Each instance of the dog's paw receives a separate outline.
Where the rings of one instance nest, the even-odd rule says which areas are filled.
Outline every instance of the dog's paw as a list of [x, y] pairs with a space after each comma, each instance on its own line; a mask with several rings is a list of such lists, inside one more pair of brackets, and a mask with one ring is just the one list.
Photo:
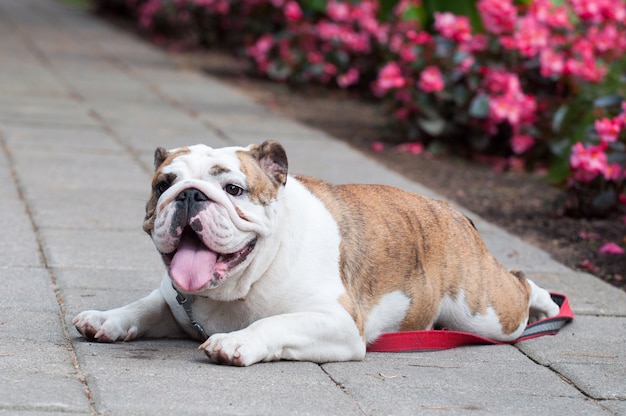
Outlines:
[[209, 359], [215, 363], [238, 366], [248, 366], [257, 362], [271, 360], [272, 358], [268, 357], [262, 345], [259, 345], [259, 341], [247, 338], [241, 331], [230, 333], [214, 334], [198, 348], [204, 350]]
[[92, 310], [82, 312], [72, 319], [72, 323], [85, 339], [103, 342], [114, 342], [122, 340], [127, 341], [134, 339], [137, 335], [137, 327], [129, 324], [128, 322], [117, 314], [111, 311], [99, 311]]

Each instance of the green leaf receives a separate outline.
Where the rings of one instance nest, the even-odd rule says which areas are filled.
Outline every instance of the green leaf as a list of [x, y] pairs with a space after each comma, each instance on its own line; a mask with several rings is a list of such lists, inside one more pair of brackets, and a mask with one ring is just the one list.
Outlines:
[[378, 20], [382, 22], [387, 21], [392, 17], [392, 12], [397, 3], [397, 0], [380, 0], [379, 5]]
[[310, 10], [315, 12], [322, 13], [326, 10], [327, 3], [326, 0], [303, 0], [301, 4], [302, 4], [303, 8]]
[[414, 6], [410, 6], [403, 12], [402, 20], [407, 21], [416, 21], [420, 23], [420, 26], [423, 26], [426, 17], [424, 9], [420, 7]]
[[570, 138], [565, 138], [558, 140], [552, 140], [549, 144], [550, 150], [553, 155], [559, 158], [563, 158], [568, 159], [571, 151], [572, 144]]
[[454, 87], [452, 93], [453, 98], [456, 105], [460, 107], [464, 106], [470, 96], [470, 92], [469, 91], [464, 85], [459, 84], [455, 86]]
[[555, 134], [556, 133], [560, 132], [561, 128], [569, 110], [569, 109], [568, 105], [561, 105], [554, 114], [552, 122], [552, 130]]
[[483, 119], [487, 117], [489, 113], [489, 97], [485, 94], [477, 94], [472, 100], [469, 107], [468, 111], [470, 115], [475, 118]]
[[612, 189], [607, 191], [603, 192], [598, 195], [593, 199], [592, 204], [593, 208], [598, 212], [602, 214], [605, 214], [609, 212], [617, 202], [617, 194]]
[[563, 183], [570, 175], [569, 158], [565, 157], [557, 159], [550, 165], [546, 178], [548, 182], [555, 184]]
[[469, 138], [471, 146], [476, 150], [481, 151], [485, 150], [488, 147], [490, 143], [490, 137], [485, 133], [477, 133], [476, 134], [472, 134]]
[[440, 156], [448, 153], [448, 149], [446, 145], [442, 142], [438, 140], [435, 140], [430, 143], [429, 144], [427, 148], [429, 153], [430, 153], [435, 156]]
[[431, 136], [435, 137], [440, 136], [443, 132], [445, 128], [445, 120], [441, 118], [432, 119], [428, 119], [420, 117], [418, 120], [418, 124], [422, 130]]
[[623, 101], [623, 97], [618, 94], [611, 94], [604, 96], [600, 97], [594, 100], [593, 104], [595, 107], [602, 108], [610, 107], [619, 105]]

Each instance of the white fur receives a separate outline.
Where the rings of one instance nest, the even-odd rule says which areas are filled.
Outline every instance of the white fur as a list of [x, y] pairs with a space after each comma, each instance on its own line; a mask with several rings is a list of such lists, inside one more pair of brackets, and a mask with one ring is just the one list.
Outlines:
[[529, 323], [531, 323], [539, 320], [557, 315], [559, 312], [559, 307], [552, 300], [548, 291], [538, 286], [531, 280], [527, 279], [528, 282], [532, 290], [529, 302]]
[[[167, 169], [179, 175], [177, 181], [158, 201], [156, 225], [170, 217], [167, 206], [183, 188], [197, 187], [223, 208], [230, 232], [237, 236], [253, 232], [258, 235], [258, 241], [249, 262], [216, 287], [202, 289], [194, 295], [193, 314], [196, 321], [202, 324], [206, 332], [213, 335], [201, 346], [213, 361], [237, 365], [248, 365], [261, 361], [284, 359], [324, 362], [362, 359], [365, 353], [365, 343], [352, 317], [338, 301], [345, 292], [339, 269], [339, 230], [332, 216], [319, 200], [294, 178], [290, 176], [274, 202], [263, 207], [245, 199], [228, 196], [219, 191], [224, 184], [242, 180], [234, 153], [241, 148], [220, 149], [213, 151], [209, 148], [193, 146], [192, 153], [178, 157]], [[85, 311], [72, 320], [81, 334], [105, 341], [127, 340], [139, 336], [180, 336], [182, 329], [192, 336], [196, 336], [187, 316], [176, 300], [170, 279], [167, 275], [159, 290], [132, 304], [109, 311]], [[206, 175], [214, 158], [219, 159], [219, 164], [233, 170], [229, 177], [220, 177], [218, 183]], [[155, 243], [158, 247], [166, 237], [161, 232], [156, 234]], [[235, 211], [235, 206], [242, 210], [249, 221], [242, 220]]]
[[375, 307], [370, 311], [365, 324], [365, 335], [368, 344], [377, 339], [382, 333], [389, 332], [394, 332], [398, 331], [409, 307], [411, 302], [410, 298], [400, 290], [388, 293], [383, 296]]
[[511, 341], [517, 339], [521, 334], [526, 326], [526, 321], [522, 322], [518, 328], [512, 334], [505, 334], [502, 329], [502, 326], [496, 313], [492, 307], [488, 307], [485, 314], [472, 314], [466, 299], [465, 293], [462, 289], [456, 298], [449, 296], [445, 296], [441, 301], [436, 319], [432, 325], [445, 328], [451, 330], [474, 333], [498, 341]]

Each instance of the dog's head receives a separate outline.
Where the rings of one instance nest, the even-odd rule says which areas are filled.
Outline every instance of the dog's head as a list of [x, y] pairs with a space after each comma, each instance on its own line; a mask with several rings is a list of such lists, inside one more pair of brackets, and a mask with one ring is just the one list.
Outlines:
[[219, 297], [244, 296], [247, 289], [237, 288], [237, 282], [250, 266], [276, 225], [276, 204], [287, 180], [288, 163], [284, 149], [279, 143], [269, 141], [259, 145], [213, 149], [204, 145], [198, 145], [169, 150], [158, 148], [155, 153], [155, 172], [152, 183], [152, 194], [146, 206], [146, 215], [143, 228], [150, 235], [166, 266], [173, 282], [180, 291], [188, 293], [198, 293], [229, 286]]

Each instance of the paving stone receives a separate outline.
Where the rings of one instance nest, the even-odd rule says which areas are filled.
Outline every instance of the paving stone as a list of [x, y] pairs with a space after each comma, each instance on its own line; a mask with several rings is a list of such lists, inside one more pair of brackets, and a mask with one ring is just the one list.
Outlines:
[[136, 127], [117, 127], [115, 130], [124, 141], [144, 157], [149, 156], [149, 165], [152, 169], [154, 152], [157, 147], [163, 147], [167, 149], [171, 149], [196, 144], [206, 144], [213, 147], [224, 147], [232, 144], [217, 136], [215, 132], [203, 126], [186, 129], [178, 129], [167, 126], [161, 126], [148, 129], [143, 129]]
[[626, 345], [626, 317], [609, 317], [577, 316], [573, 322], [567, 325], [554, 337], [545, 337], [522, 342], [517, 344], [522, 351], [530, 356], [536, 361], [553, 369], [571, 381], [580, 389], [590, 396], [597, 399], [615, 399], [626, 400], [626, 385], [624, 376], [626, 372], [626, 362], [624, 345]]
[[48, 228], [82, 229], [87, 230], [97, 229], [106, 230], [127, 230], [140, 231], [145, 217], [145, 204], [150, 192], [148, 179], [146, 182], [146, 188], [143, 192], [131, 190], [113, 190], [104, 192], [98, 189], [61, 189], [49, 194], [44, 198], [38, 199], [36, 195], [32, 195], [34, 201], [31, 211], [38, 226]]
[[0, 349], [0, 365], [1, 371], [0, 408], [10, 414], [23, 413], [33, 414], [75, 413], [91, 413], [87, 397], [71, 363], [67, 346], [48, 341], [42, 334], [39, 340], [32, 339], [27, 342], [20, 340], [3, 339]]
[[40, 255], [38, 242], [31, 223], [22, 201], [12, 198], [8, 198], [4, 199], [0, 198], [0, 228], [2, 230], [2, 239], [0, 239], [0, 266], [9, 267], [9, 266], [18, 267], [35, 267], [42, 265], [42, 260]]
[[62, 268], [53, 270], [61, 289], [59, 289], [67, 309], [67, 314], [69, 319], [79, 312], [88, 309], [105, 310], [123, 306], [149, 294], [153, 290], [160, 287], [161, 281], [165, 274], [164, 268], [156, 265], [153, 270], [90, 269]]
[[87, 373], [89, 385], [94, 389], [94, 394], [99, 411], [114, 414], [261, 414], [284, 415], [351, 415], [362, 414], [356, 404], [314, 363], [284, 362], [261, 364], [246, 368], [238, 368], [219, 366], [208, 363], [202, 352], [197, 351], [198, 342], [169, 340], [114, 344], [76, 343], [82, 365]]
[[83, 153], [78, 158], [76, 154], [64, 153], [50, 157], [50, 153], [34, 149], [26, 150], [16, 149], [13, 154], [16, 161], [16, 169], [26, 189], [26, 196], [29, 201], [35, 201], [44, 194], [52, 191], [90, 189], [105, 192], [121, 190], [144, 192], [150, 179], [144, 171], [135, 164], [129, 156], [105, 153], [99, 154]]
[[99, 154], [118, 154], [124, 150], [118, 142], [117, 142], [107, 133], [98, 127], [94, 128], [52, 128], [49, 126], [42, 126], [38, 127], [30, 126], [15, 126], [11, 127], [5, 127], [2, 131], [6, 141], [10, 148], [23, 151], [34, 150], [38, 152], [42, 151], [47, 153], [54, 152], [81, 154], [92, 152]]
[[98, 268], [115, 269], [148, 269], [159, 270], [162, 261], [150, 238], [142, 231], [104, 230], [55, 229], [40, 229], [44, 250], [48, 266], [58, 268], [79, 268], [94, 269]]
[[596, 404], [586, 402], [579, 392], [547, 368], [534, 364], [510, 346], [485, 346], [481, 347], [469, 347], [437, 352], [388, 354], [370, 353], [362, 363], [328, 363], [322, 367], [360, 404], [365, 414], [395, 414], [400, 415], [433, 414], [444, 411], [448, 414], [502, 414], [532, 415], [538, 412], [557, 413], [602, 414], [602, 409]]
[[626, 413], [626, 401], [622, 400], [608, 400], [606, 401], [601, 401], [600, 404], [611, 412], [615, 415], [625, 415]]
[[570, 271], [559, 273], [549, 273], [543, 272], [527, 274], [535, 282], [548, 290], [564, 293], [568, 296], [570, 305], [576, 314], [604, 316], [615, 316], [626, 317], [626, 291], [616, 290], [607, 283], [586, 273]]
[[[18, 316], [21, 311], [28, 311], [45, 315], [45, 316], [59, 314], [59, 305], [55, 296], [54, 289], [49, 272], [45, 268], [25, 267], [7, 267], [5, 266], [0, 268], [3, 284], [0, 288], [0, 293], [3, 299], [0, 305], [0, 310], [6, 310], [11, 312], [13, 318], [19, 318], [19, 325], [23, 325], [27, 321]], [[4, 325], [0, 326], [0, 330], [4, 336], [9, 336], [8, 325], [15, 325], [7, 322], [7, 315], [5, 315], [3, 321]], [[17, 333], [13, 333], [12, 336], [17, 338]]]

